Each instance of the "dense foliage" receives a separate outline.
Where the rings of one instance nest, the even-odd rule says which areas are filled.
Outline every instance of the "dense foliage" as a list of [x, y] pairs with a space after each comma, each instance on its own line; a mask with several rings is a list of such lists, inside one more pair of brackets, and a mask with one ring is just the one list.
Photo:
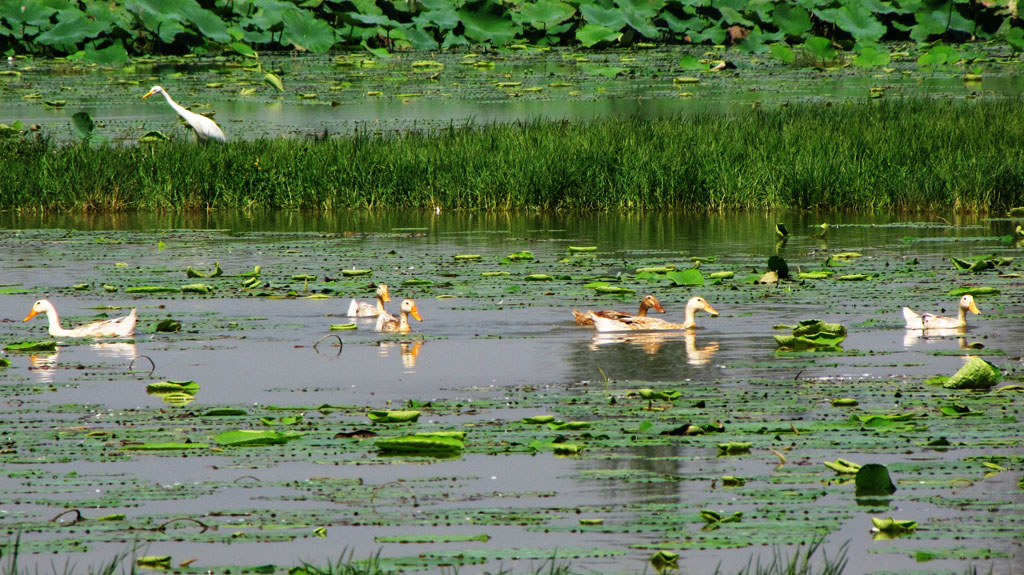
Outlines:
[[1024, 184], [1024, 165], [1012, 151], [1024, 138], [1024, 117], [1019, 113], [1021, 101], [921, 101], [867, 102], [831, 107], [808, 105], [660, 119], [599, 120], [592, 122], [538, 122], [380, 136], [370, 133], [323, 140], [280, 139], [230, 142], [226, 145], [172, 145], [167, 142], [130, 146], [57, 146], [45, 140], [11, 138], [0, 143], [0, 209], [76, 211], [163, 210], [222, 208], [273, 208], [314, 209], [395, 207], [504, 210], [527, 209], [674, 209], [690, 211], [773, 208], [879, 209], [916, 211], [934, 208], [992, 212], [1018, 205]]
[[752, 52], [771, 52], [785, 60], [791, 47], [799, 46], [815, 54], [838, 47], [864, 51], [883, 41], [966, 41], [974, 39], [999, 39], [1019, 51], [1024, 49], [1024, 30], [1014, 0], [396, 0], [15, 0], [0, 2], [0, 52], [7, 54], [67, 55], [92, 62], [116, 64], [138, 54], [234, 51], [253, 56], [256, 50], [292, 49], [324, 53], [334, 48], [360, 46], [373, 50], [433, 50], [485, 44], [497, 47], [521, 43], [586, 47], [651, 42], [732, 44]]

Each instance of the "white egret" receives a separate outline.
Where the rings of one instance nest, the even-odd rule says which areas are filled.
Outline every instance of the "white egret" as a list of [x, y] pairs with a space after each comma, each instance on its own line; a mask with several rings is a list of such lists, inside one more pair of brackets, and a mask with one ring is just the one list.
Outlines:
[[226, 137], [218, 125], [211, 119], [205, 116], [192, 112], [175, 102], [167, 92], [161, 86], [154, 86], [142, 97], [145, 99], [154, 94], [159, 94], [163, 95], [166, 101], [187, 123], [196, 135], [198, 141], [203, 142], [212, 139], [222, 142], [226, 141]]

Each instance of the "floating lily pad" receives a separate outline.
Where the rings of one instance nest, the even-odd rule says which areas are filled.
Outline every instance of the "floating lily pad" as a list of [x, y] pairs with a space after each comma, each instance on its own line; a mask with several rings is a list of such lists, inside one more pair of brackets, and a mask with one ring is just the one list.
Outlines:
[[234, 430], [217, 434], [213, 439], [217, 444], [230, 447], [276, 445], [282, 445], [303, 435], [301, 432], [282, 432], [274, 430]]
[[997, 384], [1001, 378], [1001, 371], [990, 363], [978, 357], [974, 357], [969, 361], [944, 383], [943, 387], [950, 389], [958, 389], [979, 390], [988, 389]]
[[179, 293], [180, 289], [175, 287], [161, 286], [133, 286], [125, 288], [125, 293]]
[[10, 352], [51, 352], [56, 351], [57, 347], [56, 341], [48, 340], [50, 341], [27, 341], [10, 343], [4, 346], [4, 350]]
[[328, 327], [330, 331], [351, 330], [356, 330], [358, 326], [356, 323], [347, 323], [343, 324], [332, 324]]
[[432, 435], [421, 435], [417, 434], [377, 440], [374, 445], [378, 451], [386, 453], [415, 454], [425, 454], [429, 455], [440, 454], [452, 454], [460, 452], [465, 448], [464, 442], [458, 438]]
[[186, 269], [186, 276], [189, 278], [206, 278], [219, 277], [224, 274], [218, 262], [214, 262], [215, 269], [210, 272], [201, 272], [189, 265]]
[[891, 518], [878, 518], [872, 517], [873, 529], [882, 532], [897, 534], [905, 533], [915, 530], [918, 524], [916, 521], [908, 520], [898, 520]]
[[870, 463], [862, 465], [855, 475], [855, 488], [857, 497], [886, 496], [890, 495], [896, 491], [896, 487], [891, 480], [888, 469], [885, 465]]
[[199, 385], [194, 381], [165, 381], [148, 384], [146, 390], [148, 394], [164, 394], [180, 392], [187, 393], [194, 396], [199, 390]]
[[673, 284], [679, 286], [701, 286], [705, 285], [705, 281], [703, 275], [698, 269], [689, 269], [677, 271], [672, 271], [665, 274], [668, 278], [672, 280]]
[[343, 276], [348, 277], [364, 276], [372, 273], [372, 270], [368, 269], [343, 269], [341, 272]]
[[371, 420], [377, 423], [396, 423], [413, 422], [417, 421], [421, 413], [420, 411], [412, 410], [399, 410], [395, 411], [379, 410], [367, 411], [367, 415]]

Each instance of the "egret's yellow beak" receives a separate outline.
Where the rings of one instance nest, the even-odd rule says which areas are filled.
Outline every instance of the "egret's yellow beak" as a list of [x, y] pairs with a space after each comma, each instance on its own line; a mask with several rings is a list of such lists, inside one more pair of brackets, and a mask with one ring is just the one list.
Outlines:
[[423, 321], [423, 320], [416, 306], [413, 306], [410, 313], [414, 317], [419, 321]]
[[33, 310], [24, 318], [23, 322], [26, 322], [30, 320], [38, 314], [39, 313], [34, 310]]

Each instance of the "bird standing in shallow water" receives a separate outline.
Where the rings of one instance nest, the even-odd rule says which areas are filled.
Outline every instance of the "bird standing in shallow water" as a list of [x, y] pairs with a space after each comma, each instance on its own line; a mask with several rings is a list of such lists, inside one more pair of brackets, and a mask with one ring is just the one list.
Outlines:
[[51, 337], [126, 337], [134, 334], [137, 318], [137, 313], [134, 307], [128, 316], [94, 322], [71, 329], [64, 329], [60, 324], [60, 320], [57, 312], [51, 301], [43, 299], [35, 302], [30, 313], [22, 321], [27, 322], [40, 313], [47, 315], [49, 325], [48, 332]]
[[205, 142], [211, 139], [222, 142], [226, 142], [226, 137], [215, 121], [205, 116], [192, 112], [175, 102], [165, 90], [159, 86], [154, 86], [142, 97], [145, 99], [154, 94], [159, 94], [163, 95], [166, 101], [187, 123], [196, 135], [198, 141]]

